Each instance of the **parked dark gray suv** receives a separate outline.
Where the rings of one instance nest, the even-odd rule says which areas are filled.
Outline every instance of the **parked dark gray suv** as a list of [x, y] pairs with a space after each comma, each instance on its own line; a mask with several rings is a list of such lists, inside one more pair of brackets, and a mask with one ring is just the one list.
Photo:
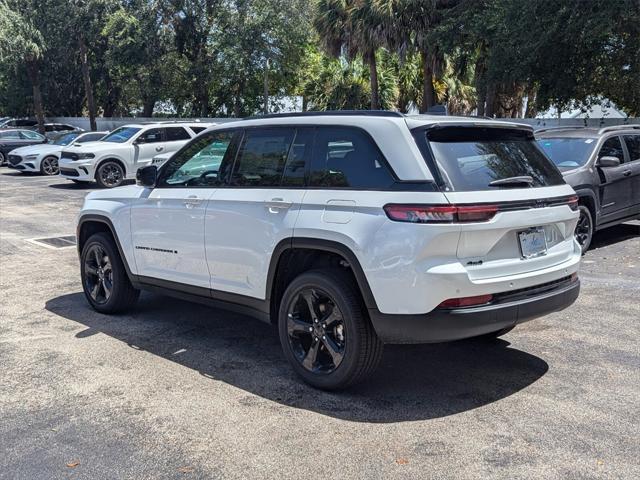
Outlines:
[[560, 170], [568, 184], [572, 186], [579, 196], [580, 217], [575, 233], [577, 240], [581, 244], [583, 252], [588, 249], [595, 231], [636, 218], [640, 218], [640, 125], [620, 125], [601, 128], [563, 127], [536, 130], [535, 135], [539, 144]]

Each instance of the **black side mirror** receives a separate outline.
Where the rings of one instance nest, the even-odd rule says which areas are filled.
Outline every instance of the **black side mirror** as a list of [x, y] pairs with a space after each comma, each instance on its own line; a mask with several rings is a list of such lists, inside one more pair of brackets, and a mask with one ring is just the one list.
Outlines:
[[621, 162], [619, 158], [614, 156], [603, 156], [598, 159], [597, 165], [600, 167], [615, 167], [619, 166]]
[[136, 181], [137, 185], [149, 188], [153, 188], [156, 186], [157, 176], [157, 166], [153, 165], [149, 165], [144, 167], [137, 170], [136, 175]]

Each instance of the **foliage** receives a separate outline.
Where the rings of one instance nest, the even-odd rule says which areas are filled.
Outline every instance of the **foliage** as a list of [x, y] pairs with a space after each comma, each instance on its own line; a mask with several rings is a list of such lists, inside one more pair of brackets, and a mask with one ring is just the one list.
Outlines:
[[282, 109], [288, 96], [302, 95], [305, 109], [380, 108], [404, 111], [425, 110], [435, 103], [446, 103], [450, 113], [521, 116], [526, 101], [529, 115], [546, 108], [588, 105], [608, 98], [631, 115], [640, 115], [640, 3], [636, 0], [134, 0], [0, 0], [0, 115], [76, 116], [88, 113], [89, 90], [100, 115], [243, 116]]

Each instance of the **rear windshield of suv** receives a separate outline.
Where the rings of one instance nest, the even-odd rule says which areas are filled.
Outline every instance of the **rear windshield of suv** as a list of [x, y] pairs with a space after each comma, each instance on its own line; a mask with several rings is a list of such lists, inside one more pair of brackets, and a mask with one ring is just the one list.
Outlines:
[[446, 190], [451, 191], [465, 191], [494, 190], [506, 188], [543, 187], [563, 184], [564, 181], [560, 172], [538, 147], [531, 131], [508, 128], [452, 126], [426, 130], [427, 140]]
[[561, 138], [544, 138], [538, 139], [538, 143], [547, 155], [556, 165], [561, 171], [573, 169], [583, 166], [589, 159], [597, 142], [595, 138]]

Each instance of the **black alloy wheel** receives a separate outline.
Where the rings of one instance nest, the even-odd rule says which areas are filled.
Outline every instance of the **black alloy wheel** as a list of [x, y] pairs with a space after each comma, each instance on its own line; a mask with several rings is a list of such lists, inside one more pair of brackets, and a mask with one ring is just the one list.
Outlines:
[[576, 239], [581, 247], [583, 255], [587, 251], [591, 243], [594, 231], [593, 219], [589, 209], [586, 206], [580, 205], [579, 208], [580, 215], [574, 233]]
[[382, 356], [383, 345], [373, 328], [356, 282], [348, 271], [337, 268], [308, 271], [301, 274], [290, 282], [281, 299], [278, 319], [280, 340], [285, 355], [296, 373], [306, 382], [315, 387], [327, 390], [342, 389], [363, 380], [374, 372]]
[[111, 297], [113, 286], [113, 272], [110, 258], [102, 246], [98, 244], [94, 244], [90, 246], [84, 260], [84, 278], [85, 288], [89, 293], [94, 302], [98, 304], [105, 304]]
[[124, 311], [134, 305], [138, 298], [140, 291], [134, 288], [130, 281], [116, 245], [113, 239], [109, 234], [101, 232], [93, 235], [83, 245], [81, 256], [81, 276], [83, 289], [86, 299], [94, 309], [102, 313], [116, 313]]
[[113, 188], [121, 185], [124, 180], [124, 172], [121, 166], [117, 162], [109, 161], [102, 164], [98, 169], [96, 176], [96, 180], [101, 187], [108, 188]]
[[289, 343], [298, 361], [307, 371], [319, 374], [325, 374], [333, 372], [341, 363], [344, 357], [346, 344], [346, 335], [343, 316], [333, 299], [325, 291], [315, 288], [307, 288], [299, 291], [290, 303], [287, 315], [287, 328]]

